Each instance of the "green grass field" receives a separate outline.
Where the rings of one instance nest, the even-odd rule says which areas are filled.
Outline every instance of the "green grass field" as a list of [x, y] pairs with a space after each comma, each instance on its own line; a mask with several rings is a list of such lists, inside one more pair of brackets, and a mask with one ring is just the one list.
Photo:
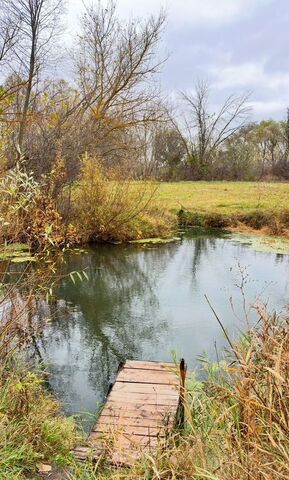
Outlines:
[[182, 208], [186, 210], [207, 213], [217, 213], [226, 215], [237, 214], [245, 214], [257, 210], [266, 210], [275, 211], [279, 213], [289, 209], [289, 183], [237, 182], [186, 182], [161, 183], [157, 193], [156, 201], [161, 207], [176, 213]]
[[161, 183], [157, 192], [155, 200], [156, 205], [163, 210], [178, 214], [180, 226], [196, 226], [208, 228], [229, 228], [234, 227], [241, 231], [244, 227], [255, 230], [263, 230], [266, 234], [282, 236], [289, 236], [289, 183], [282, 182], [278, 183], [260, 182], [203, 182], [170, 182]]

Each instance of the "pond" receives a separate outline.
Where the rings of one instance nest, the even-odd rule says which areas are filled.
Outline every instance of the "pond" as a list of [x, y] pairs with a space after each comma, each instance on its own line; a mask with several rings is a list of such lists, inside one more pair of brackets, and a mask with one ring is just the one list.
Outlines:
[[[184, 357], [190, 368], [196, 368], [199, 356], [205, 353], [212, 360], [222, 357], [222, 349], [227, 346], [223, 333], [205, 298], [205, 293], [232, 338], [246, 327], [246, 322], [256, 318], [250, 305], [257, 301], [268, 303], [269, 309], [282, 309], [288, 302], [289, 284], [288, 255], [256, 251], [235, 235], [218, 235], [206, 232], [184, 235], [182, 241], [156, 246], [142, 245], [100, 245], [88, 248], [84, 251], [71, 251], [66, 255], [65, 272], [84, 270], [89, 279], [76, 279], [74, 284], [68, 275], [62, 279], [57, 292], [57, 296], [50, 308], [51, 320], [39, 344], [39, 350], [49, 370], [49, 384], [63, 403], [64, 410], [67, 414], [94, 413], [104, 400], [110, 382], [114, 380], [119, 362], [128, 358], [171, 361], [174, 355]], [[86, 429], [93, 420], [84, 414], [84, 424]]]

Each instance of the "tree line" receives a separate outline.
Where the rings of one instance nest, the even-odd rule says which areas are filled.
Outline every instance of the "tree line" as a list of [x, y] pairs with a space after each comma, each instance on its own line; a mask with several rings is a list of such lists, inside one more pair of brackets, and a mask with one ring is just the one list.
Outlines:
[[120, 19], [115, 1], [99, 2], [86, 6], [80, 21], [80, 30], [73, 40], [70, 48], [63, 53], [65, 6], [65, 0], [2, 0], [0, 19], [0, 63], [1, 71], [0, 102], [0, 167], [3, 172], [20, 163], [25, 171], [33, 171], [36, 180], [52, 172], [61, 157], [65, 165], [66, 172], [65, 181], [69, 183], [76, 179], [81, 167], [81, 159], [84, 154], [96, 158], [105, 168], [118, 167], [123, 176], [137, 178], [154, 177], [163, 180], [198, 179], [223, 179], [242, 180], [272, 178], [289, 179], [289, 112], [285, 121], [264, 120], [258, 123], [251, 123], [248, 95], [237, 96], [233, 94], [226, 99], [216, 112], [210, 109], [210, 88], [203, 82], [197, 83], [194, 94], [182, 93], [173, 108], [162, 92], [157, 76], [166, 58], [161, 58], [159, 46], [165, 24], [165, 14], [161, 12], [144, 20], [133, 19], [126, 22]]

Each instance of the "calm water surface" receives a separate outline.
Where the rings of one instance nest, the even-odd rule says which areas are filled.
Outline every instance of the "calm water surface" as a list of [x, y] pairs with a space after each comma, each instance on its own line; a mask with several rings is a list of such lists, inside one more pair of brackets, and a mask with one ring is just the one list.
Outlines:
[[97, 246], [88, 249], [86, 253], [68, 253], [66, 268], [67, 272], [85, 270], [90, 279], [74, 283], [68, 278], [63, 279], [57, 294], [57, 299], [52, 306], [51, 323], [44, 333], [40, 346], [41, 354], [49, 367], [51, 387], [62, 401], [67, 414], [76, 414], [83, 412], [94, 413], [105, 397], [109, 384], [114, 379], [118, 364], [127, 358], [171, 361], [173, 352], [185, 358], [191, 368], [197, 365], [197, 357], [205, 352], [213, 361], [226, 344], [222, 333], [204, 297], [206, 294], [231, 335], [235, 335], [245, 326], [242, 296], [239, 287], [242, 277], [246, 277], [245, 292], [248, 307], [258, 299], [268, 302], [270, 307], [280, 309], [288, 303], [289, 283], [288, 256], [256, 252], [249, 247], [236, 242], [233, 237], [218, 237], [206, 234], [188, 237], [177, 243], [145, 248], [138, 246]]

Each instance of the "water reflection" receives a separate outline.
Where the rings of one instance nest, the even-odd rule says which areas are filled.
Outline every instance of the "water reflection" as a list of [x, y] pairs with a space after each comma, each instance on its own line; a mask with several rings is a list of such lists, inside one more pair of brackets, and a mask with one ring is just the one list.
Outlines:
[[[72, 282], [69, 276], [64, 277], [57, 292], [57, 297], [48, 305], [42, 305], [45, 316], [51, 318], [49, 326], [45, 329], [39, 345], [40, 354], [49, 366], [51, 386], [64, 403], [66, 413], [95, 412], [97, 405], [103, 401], [109, 385], [114, 378], [119, 362], [127, 358], [172, 360], [172, 349], [185, 358], [191, 367], [196, 366], [196, 357], [206, 351], [211, 358], [215, 358], [217, 348], [220, 352], [225, 343], [222, 333], [204, 298], [206, 293], [226, 327], [232, 336], [242, 327], [243, 305], [239, 287], [240, 268], [245, 269], [247, 277], [245, 288], [247, 307], [260, 295], [273, 307], [279, 309], [288, 303], [288, 256], [254, 252], [245, 245], [236, 243], [229, 238], [204, 234], [185, 239], [179, 243], [163, 245], [155, 248], [145, 248], [133, 246], [98, 246], [88, 249], [88, 253], [69, 253], [60, 273], [85, 270], [90, 280]], [[230, 303], [230, 297], [234, 305], [234, 313]]]
[[[67, 411], [95, 411], [97, 402], [102, 402], [108, 388], [109, 382], [113, 380], [119, 363], [127, 358], [153, 358], [156, 349], [161, 350], [165, 349], [166, 335], [168, 328], [166, 320], [159, 311], [159, 300], [157, 294], [158, 271], [154, 269], [154, 257], [158, 256], [156, 251], [137, 251], [133, 248], [103, 247], [89, 250], [89, 253], [80, 255], [70, 254], [67, 259], [66, 272], [85, 270], [90, 281], [78, 281], [74, 284], [69, 277], [65, 277], [60, 286], [58, 293], [58, 299], [51, 307], [52, 324], [46, 330], [42, 343], [42, 347], [45, 357], [51, 360], [51, 379], [52, 387], [66, 403]], [[169, 252], [164, 252], [162, 259], [163, 267], [168, 258]]]

